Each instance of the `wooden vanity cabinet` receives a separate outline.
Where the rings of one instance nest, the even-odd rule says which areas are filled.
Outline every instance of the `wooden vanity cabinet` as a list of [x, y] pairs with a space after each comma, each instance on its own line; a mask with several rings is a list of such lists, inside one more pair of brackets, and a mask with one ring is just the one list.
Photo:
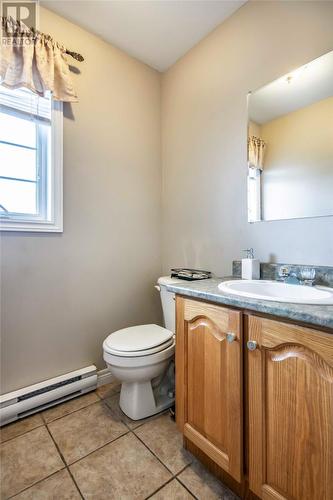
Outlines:
[[[184, 444], [189, 449], [243, 498], [259, 498], [265, 500], [333, 500], [333, 337], [330, 333], [252, 314], [197, 300], [176, 296], [176, 421], [184, 437]], [[235, 482], [235, 487], [227, 483], [230, 479]]]
[[183, 435], [221, 468], [237, 481], [241, 481], [242, 465], [242, 344], [241, 312], [177, 296], [176, 303], [176, 319], [177, 323], [176, 344], [176, 422]]
[[333, 335], [312, 329], [250, 315], [247, 318], [247, 340], [252, 351], [247, 351], [249, 419], [248, 426], [249, 436], [249, 487], [256, 495], [265, 500], [333, 500]]

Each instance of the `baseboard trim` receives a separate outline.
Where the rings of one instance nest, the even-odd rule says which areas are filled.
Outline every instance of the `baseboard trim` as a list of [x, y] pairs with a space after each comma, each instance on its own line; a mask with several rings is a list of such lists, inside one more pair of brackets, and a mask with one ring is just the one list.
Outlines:
[[114, 381], [116, 379], [115, 378], [107, 368], [100, 370], [97, 373], [97, 387], [108, 384]]

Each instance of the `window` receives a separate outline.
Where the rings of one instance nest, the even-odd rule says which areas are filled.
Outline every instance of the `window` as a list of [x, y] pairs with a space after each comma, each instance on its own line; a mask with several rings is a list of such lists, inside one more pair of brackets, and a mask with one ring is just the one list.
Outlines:
[[261, 220], [261, 170], [258, 168], [254, 168], [248, 167], [248, 222], [256, 222]]
[[62, 103], [53, 101], [50, 94], [45, 97], [40, 97], [27, 89], [10, 90], [0, 85], [0, 208], [1, 230], [20, 231], [62, 231]]

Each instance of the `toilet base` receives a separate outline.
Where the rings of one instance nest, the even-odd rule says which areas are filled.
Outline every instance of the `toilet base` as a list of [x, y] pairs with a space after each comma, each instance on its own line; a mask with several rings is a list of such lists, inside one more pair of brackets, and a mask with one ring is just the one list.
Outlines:
[[171, 362], [167, 370], [162, 376], [151, 381], [131, 382], [123, 382], [121, 388], [119, 405], [121, 409], [127, 416], [133, 420], [139, 420], [161, 412], [169, 408], [173, 405], [175, 400], [174, 395], [174, 362]]
[[154, 391], [152, 389], [151, 382], [143, 382], [141, 383], [123, 383], [121, 389], [119, 405], [124, 414], [133, 420], [140, 420], [161, 412], [171, 407], [174, 403], [175, 399], [174, 397], [170, 397], [166, 394], [157, 398], [155, 403]]

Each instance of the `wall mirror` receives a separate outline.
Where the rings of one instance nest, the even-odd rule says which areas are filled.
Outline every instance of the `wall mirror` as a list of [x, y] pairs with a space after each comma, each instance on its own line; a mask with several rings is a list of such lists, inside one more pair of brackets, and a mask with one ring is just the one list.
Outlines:
[[248, 106], [248, 222], [326, 216], [333, 215], [333, 51], [332, 51], [255, 91], [249, 93]]

